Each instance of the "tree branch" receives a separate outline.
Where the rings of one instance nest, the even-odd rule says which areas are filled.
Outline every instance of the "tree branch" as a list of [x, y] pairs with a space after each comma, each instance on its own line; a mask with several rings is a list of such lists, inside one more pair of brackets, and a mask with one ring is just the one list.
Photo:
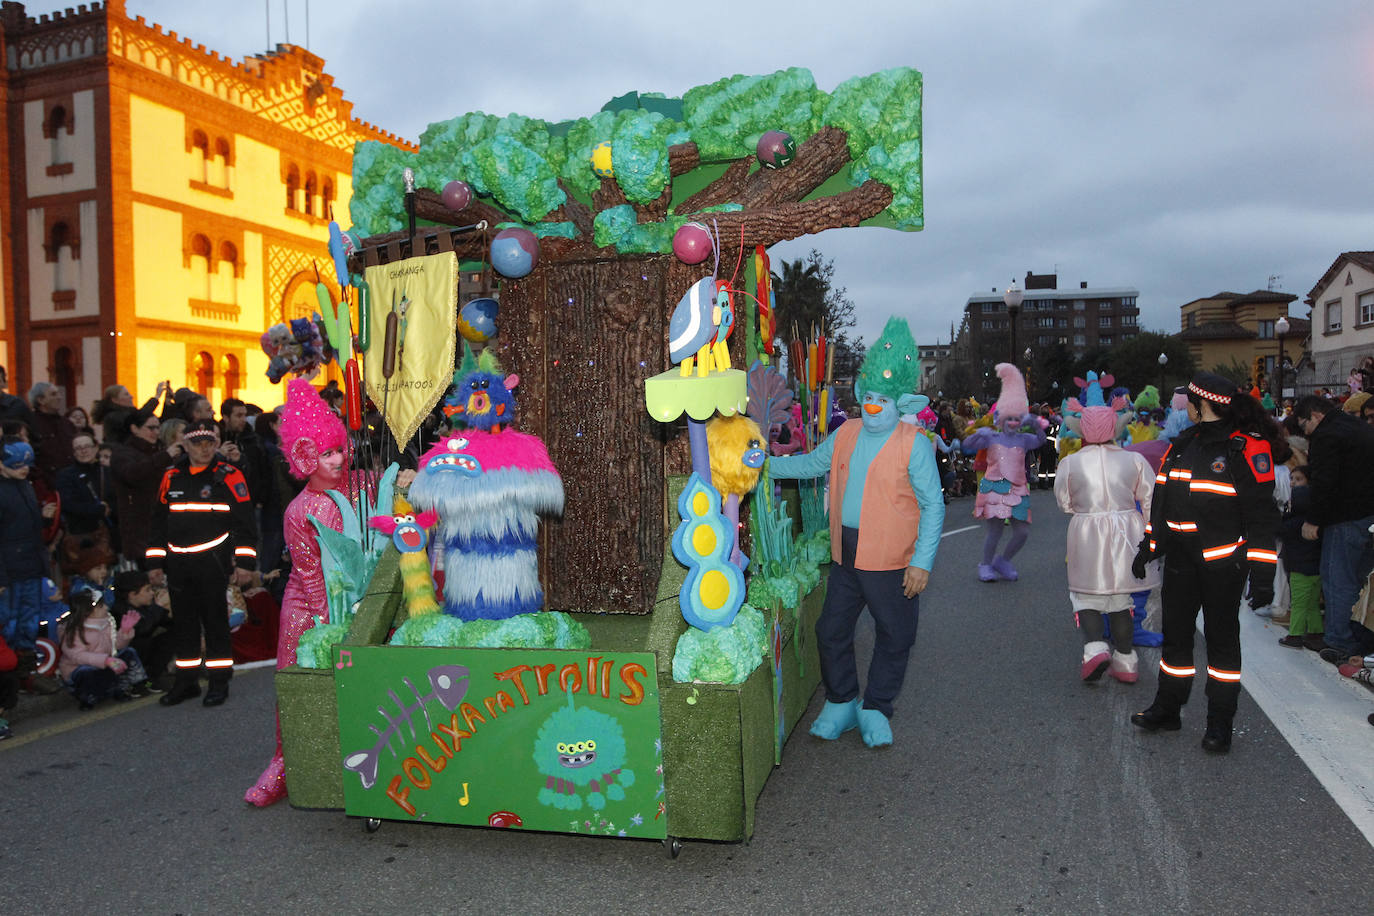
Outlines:
[[734, 161], [719, 178], [685, 200], [674, 211], [681, 216], [700, 212], [707, 207], [719, 205], [736, 200], [744, 189], [753, 161], [747, 157]]
[[858, 188], [838, 194], [806, 201], [784, 203], [770, 208], [713, 213], [723, 245], [733, 247], [740, 240], [740, 226], [744, 226], [743, 244], [747, 248], [759, 245], [769, 246], [781, 241], [834, 228], [856, 226], [886, 209], [892, 202], [893, 194], [888, 186], [876, 180], [869, 180]]
[[799, 201], [841, 170], [850, 159], [846, 132], [833, 126], [826, 126], [800, 145], [794, 161], [782, 169], [761, 168], [750, 176], [739, 200], [747, 210], [793, 201]]
[[575, 198], [573, 194], [561, 177], [558, 181], [558, 185], [568, 198], [561, 208], [569, 220], [574, 223], [580, 234], [590, 237], [594, 234], [593, 216], [591, 210]]
[[417, 218], [448, 226], [471, 225], [485, 219], [493, 231], [496, 224], [514, 220], [511, 216], [498, 209], [478, 200], [474, 197], [462, 211], [454, 211], [443, 203], [441, 195], [429, 188], [417, 188], [415, 206]]

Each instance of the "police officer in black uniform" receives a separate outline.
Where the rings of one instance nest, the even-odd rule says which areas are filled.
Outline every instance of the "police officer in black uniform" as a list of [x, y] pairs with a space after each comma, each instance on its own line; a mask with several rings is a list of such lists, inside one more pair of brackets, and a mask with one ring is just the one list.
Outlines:
[[1259, 403], [1223, 376], [1199, 372], [1187, 387], [1189, 416], [1196, 424], [1174, 438], [1157, 475], [1150, 520], [1131, 569], [1143, 579], [1147, 562], [1163, 557], [1162, 611], [1163, 639], [1158, 688], [1152, 706], [1131, 716], [1133, 724], [1150, 731], [1181, 729], [1180, 708], [1187, 702], [1196, 671], [1192, 658], [1197, 610], [1202, 609], [1207, 653], [1207, 725], [1201, 746], [1212, 753], [1229, 751], [1241, 677], [1239, 605], [1248, 575], [1251, 603], [1258, 608], [1272, 603], [1277, 558], [1274, 539], [1281, 518], [1273, 500], [1274, 468], [1269, 442], [1261, 433], [1267, 429], [1265, 413]]
[[[173, 617], [176, 677], [173, 687], [159, 701], [164, 705], [175, 705], [200, 694], [199, 671], [203, 664], [210, 682], [202, 705], [217, 706], [226, 701], [233, 663], [230, 640], [226, 593], [232, 575], [236, 584], [247, 584], [256, 565], [256, 528], [252, 498], [243, 473], [217, 453], [220, 433], [212, 420], [193, 421], [183, 433], [187, 452], [167, 470], [161, 482], [146, 559], [152, 580], [159, 584], [165, 574]], [[201, 649], [202, 631], [204, 635], [204, 656]]]

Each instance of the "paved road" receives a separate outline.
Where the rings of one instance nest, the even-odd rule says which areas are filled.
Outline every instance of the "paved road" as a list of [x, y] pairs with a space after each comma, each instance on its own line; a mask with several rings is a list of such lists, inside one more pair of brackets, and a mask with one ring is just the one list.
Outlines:
[[[372, 835], [339, 813], [248, 809], [239, 799], [271, 750], [271, 675], [265, 670], [241, 673], [226, 707], [162, 709], [152, 701], [17, 721], [20, 737], [0, 745], [0, 818], [6, 839], [0, 859], [6, 913], [406, 913], [563, 911], [965, 913], [1298, 913], [1360, 906], [1374, 862], [1369, 842], [1331, 793], [1368, 824], [1370, 783], [1343, 781], [1340, 760], [1365, 759], [1374, 733], [1360, 715], [1374, 705], [1300, 653], [1284, 650], [1246, 677], [1264, 685], [1265, 704], [1325, 773], [1326, 788], [1247, 691], [1242, 697], [1234, 752], [1219, 759], [1200, 751], [1204, 704], [1189, 705], [1180, 734], [1140, 735], [1126, 719], [1152, 695], [1156, 654], [1147, 652], [1141, 684], [1084, 686], [1077, 679], [1078, 644], [1061, 571], [1066, 522], [1048, 493], [1035, 493], [1035, 533], [1020, 557], [1021, 582], [980, 585], [972, 574], [982, 532], [967, 530], [970, 501], [953, 502], [903, 699], [894, 721], [895, 748], [874, 753], [853, 733], [831, 745], [796, 733], [761, 799], [755, 838], [747, 845], [690, 842], [675, 861], [656, 843], [391, 823]], [[1245, 638], [1259, 660], [1275, 634], [1250, 619]], [[1313, 685], [1293, 689], [1279, 665], [1299, 670]], [[1330, 717], [1338, 702], [1352, 704], [1349, 723]]]

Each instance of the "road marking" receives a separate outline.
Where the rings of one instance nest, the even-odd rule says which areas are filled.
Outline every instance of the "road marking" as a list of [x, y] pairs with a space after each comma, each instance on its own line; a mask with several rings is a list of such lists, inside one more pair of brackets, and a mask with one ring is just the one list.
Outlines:
[[156, 701], [157, 694], [146, 697], [119, 703], [112, 701], [97, 710], [83, 712], [65, 721], [35, 731], [13, 736], [0, 743], [0, 751], [16, 748], [48, 737], [52, 737], [132, 710]]
[[1332, 665], [1310, 651], [1279, 647], [1277, 640], [1287, 628], [1268, 623], [1242, 604], [1240, 616], [1244, 660], [1242, 684], [1316, 778], [1366, 838], [1374, 846], [1374, 758], [1369, 754], [1370, 728], [1366, 718], [1372, 707], [1370, 690], [1351, 679], [1340, 676]]
[[978, 525], [972, 525], [950, 531], [943, 532], [941, 536], [942, 538], [969, 531], [981, 529], [984, 526]]

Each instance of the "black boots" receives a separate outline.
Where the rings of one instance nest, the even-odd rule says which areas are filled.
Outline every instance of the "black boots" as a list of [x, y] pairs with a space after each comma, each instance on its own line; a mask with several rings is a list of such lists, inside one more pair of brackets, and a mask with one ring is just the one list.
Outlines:
[[1211, 753], [1222, 754], [1230, 751], [1232, 740], [1232, 720], [1227, 718], [1208, 716], [1207, 725], [1201, 744], [1202, 748]]
[[166, 706], [174, 706], [186, 700], [195, 698], [202, 693], [197, 679], [184, 679], [179, 676], [172, 688], [159, 698], [159, 704]]
[[205, 696], [202, 701], [202, 705], [206, 707], [212, 707], [221, 705], [227, 700], [228, 694], [228, 686], [227, 682], [217, 682], [212, 680], [209, 685]]
[[1181, 718], [1177, 709], [1167, 709], [1156, 700], [1152, 705], [1143, 711], [1132, 714], [1131, 719], [1133, 724], [1148, 731], [1176, 731], [1181, 729]]

